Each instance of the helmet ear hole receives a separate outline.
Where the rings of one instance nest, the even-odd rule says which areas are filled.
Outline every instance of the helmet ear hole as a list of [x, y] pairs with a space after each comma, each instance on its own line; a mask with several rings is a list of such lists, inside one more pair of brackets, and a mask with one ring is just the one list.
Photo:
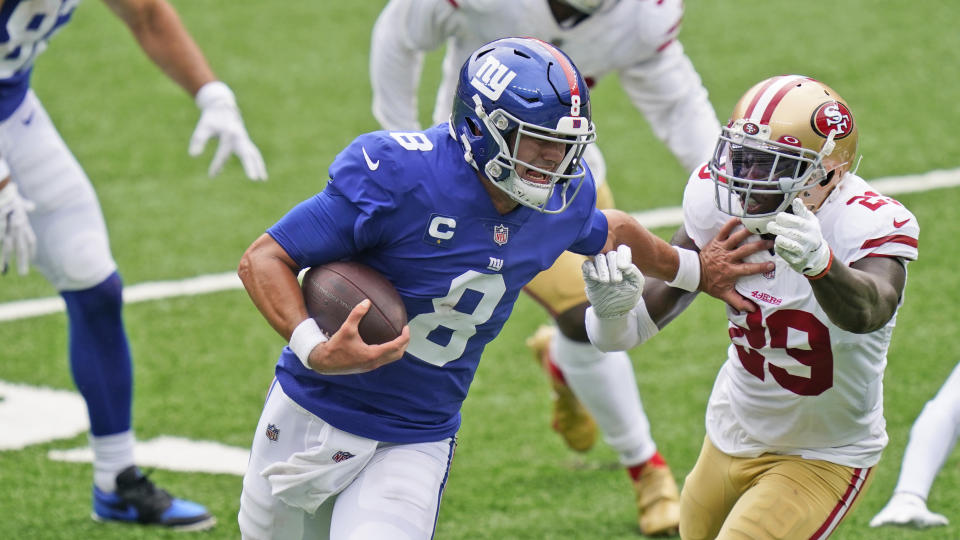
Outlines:
[[482, 132], [479, 125], [475, 122], [473, 118], [467, 117], [464, 119], [467, 126], [471, 133], [475, 136], [481, 136]]
[[831, 170], [819, 183], [820, 186], [827, 186], [832, 180], [836, 172], [836, 170]]

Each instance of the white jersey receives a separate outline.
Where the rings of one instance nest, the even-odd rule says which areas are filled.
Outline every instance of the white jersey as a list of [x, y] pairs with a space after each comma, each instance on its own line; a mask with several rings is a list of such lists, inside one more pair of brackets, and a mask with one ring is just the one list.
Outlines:
[[570, 26], [560, 24], [554, 19], [546, 0], [391, 0], [380, 15], [373, 30], [370, 71], [373, 88], [373, 114], [386, 130], [419, 130], [417, 118], [417, 92], [424, 54], [446, 43], [442, 80], [437, 96], [433, 117], [435, 123], [447, 121], [451, 111], [460, 69], [471, 53], [485, 43], [504, 37], [529, 36], [553, 43], [571, 57], [589, 85], [610, 72], [616, 72], [625, 91], [636, 107], [643, 113], [657, 137], [666, 144], [687, 171], [710, 157], [719, 132], [719, 124], [702, 82], [677, 38], [683, 13], [683, 0], [621, 1]]
[[[797, 455], [853, 467], [875, 466], [888, 440], [885, 428], [882, 379], [896, 313], [884, 327], [864, 335], [847, 332], [833, 324], [817, 302], [808, 280], [776, 255], [765, 251], [750, 260], [773, 260], [776, 265], [775, 272], [741, 278], [735, 288], [759, 307], [755, 313], [736, 313], [728, 307], [730, 346], [711, 393], [706, 414], [706, 431], [716, 448], [732, 456], [753, 457], [766, 453]], [[849, 172], [817, 213], [825, 239], [834, 252], [834, 264], [848, 265], [869, 256], [897, 257], [905, 263], [916, 259], [919, 229], [915, 216], [900, 203], [875, 191], [861, 178]], [[685, 230], [700, 248], [705, 245], [730, 217], [716, 209], [714, 185], [705, 166], [690, 177], [683, 200]]]

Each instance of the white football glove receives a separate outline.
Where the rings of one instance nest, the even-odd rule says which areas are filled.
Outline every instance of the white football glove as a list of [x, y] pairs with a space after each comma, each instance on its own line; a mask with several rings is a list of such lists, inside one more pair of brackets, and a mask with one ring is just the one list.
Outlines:
[[895, 493], [887, 504], [869, 523], [869, 527], [878, 527], [886, 525], [896, 525], [923, 528], [948, 525], [949, 521], [945, 516], [929, 511], [923, 499], [916, 495], [907, 493]]
[[218, 174], [231, 154], [236, 154], [240, 160], [247, 176], [252, 180], [267, 180], [267, 173], [263, 159], [259, 151], [250, 138], [246, 130], [233, 93], [225, 83], [218, 81], [213, 81], [202, 86], [194, 99], [201, 112], [201, 116], [189, 142], [189, 155], [196, 157], [202, 153], [208, 140], [215, 136], [220, 140], [208, 172], [211, 177]]
[[793, 199], [792, 205], [793, 213], [781, 212], [767, 226], [767, 232], [776, 235], [774, 251], [780, 256], [796, 271], [810, 277], [820, 275], [828, 266], [832, 258], [832, 253], [821, 232], [819, 221], [815, 215], [807, 209], [801, 199]]
[[596, 255], [594, 259], [585, 261], [582, 265], [586, 294], [594, 309], [596, 316], [601, 319], [618, 318], [629, 312], [640, 301], [644, 283], [644, 276], [632, 262], [631, 249], [625, 245], [620, 245], [616, 250]]
[[17, 267], [19, 274], [24, 275], [28, 274], [30, 261], [35, 253], [36, 247], [36, 237], [28, 221], [27, 213], [35, 209], [35, 204], [21, 196], [18, 191], [17, 185], [10, 181], [0, 192], [0, 245], [0, 264], [2, 264], [2, 273], [6, 274], [9, 264], [15, 255], [17, 262]]

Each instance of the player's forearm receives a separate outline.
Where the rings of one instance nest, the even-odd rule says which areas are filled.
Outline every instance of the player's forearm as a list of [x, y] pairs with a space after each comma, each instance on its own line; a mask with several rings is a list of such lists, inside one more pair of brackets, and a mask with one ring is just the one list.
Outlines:
[[308, 316], [297, 277], [297, 269], [290, 259], [277, 251], [283, 251], [269, 235], [264, 234], [249, 247], [242, 257], [238, 267], [238, 275], [252, 301], [267, 321], [280, 335], [289, 340], [294, 328]]
[[833, 323], [845, 330], [855, 333], [866, 333], [874, 331], [884, 326], [894, 314], [899, 300], [899, 295], [895, 288], [876, 275], [840, 264], [834, 263], [823, 277], [810, 282], [818, 303]]
[[174, 8], [164, 0], [105, 0], [116, 15], [124, 21], [146, 54], [168, 77], [179, 85], [193, 97], [203, 85], [216, 79], [203, 54], [182, 23]]
[[631, 247], [633, 258], [633, 262], [645, 276], [670, 281], [676, 277], [680, 262], [676, 251], [665, 241], [650, 232], [629, 215], [619, 210], [604, 210], [608, 223], [608, 237], [604, 252], [614, 249], [621, 244], [625, 244]]

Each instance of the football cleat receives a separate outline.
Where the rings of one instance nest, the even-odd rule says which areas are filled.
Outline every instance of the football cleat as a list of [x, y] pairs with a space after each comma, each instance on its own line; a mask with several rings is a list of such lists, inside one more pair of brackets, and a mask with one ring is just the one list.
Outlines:
[[929, 511], [924, 500], [915, 494], [907, 493], [895, 493], [887, 504], [869, 523], [870, 527], [877, 527], [889, 525], [894, 525], [917, 528], [923, 528], [948, 525], [949, 521], [945, 516]]
[[550, 347], [556, 329], [552, 326], [544, 325], [539, 328], [534, 335], [526, 339], [526, 344], [531, 350], [536, 360], [548, 375], [553, 392], [552, 429], [562, 437], [569, 448], [578, 452], [587, 452], [594, 444], [597, 437], [597, 427], [595, 421], [566, 383], [561, 372], [553, 362]]
[[647, 536], [677, 535], [679, 528], [680, 505], [678, 488], [669, 467], [661, 458], [657, 459], [651, 458], [643, 468], [638, 478], [633, 482], [637, 500], [639, 526], [642, 533]]
[[152, 481], [135, 466], [130, 466], [119, 473], [116, 480], [117, 488], [114, 493], [106, 493], [94, 486], [92, 519], [102, 522], [120, 522], [162, 526], [182, 531], [197, 531], [210, 529], [216, 524], [216, 520], [202, 505], [189, 501], [172, 497], [169, 493], [156, 487]]

